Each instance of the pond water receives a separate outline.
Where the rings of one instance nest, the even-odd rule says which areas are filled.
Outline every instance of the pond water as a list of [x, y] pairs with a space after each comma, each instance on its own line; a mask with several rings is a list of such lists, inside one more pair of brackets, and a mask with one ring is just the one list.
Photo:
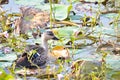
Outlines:
[[14, 0], [9, 0], [9, 3], [4, 5], [2, 5], [2, 6], [4, 10], [8, 10], [9, 13], [16, 12], [20, 12], [19, 7], [21, 6], [17, 4], [15, 4]]
[[[114, 20], [113, 19], [118, 17], [120, 14], [111, 13], [109, 14], [102, 14], [101, 13], [100, 18], [99, 22], [100, 24], [101, 25], [94, 27], [95, 32], [91, 35], [98, 37], [99, 37], [99, 34], [101, 34], [102, 40], [108, 42], [106, 41], [117, 42], [119, 45], [120, 43], [116, 41], [119, 39], [117, 37], [113, 37], [120, 34], [120, 23], [116, 28], [116, 25], [109, 25], [110, 22]], [[78, 60], [93, 61], [100, 61], [102, 59], [102, 55], [101, 54], [97, 54], [100, 52], [96, 52], [98, 46], [96, 44], [93, 45], [81, 47], [81, 49], [75, 49], [77, 50], [72, 49], [70, 50], [71, 54], [74, 53], [72, 60]], [[117, 79], [116, 76], [117, 74], [120, 70], [120, 56], [111, 54], [108, 54], [106, 58], [106, 62], [108, 66], [106, 67], [110, 69], [111, 70], [107, 72], [107, 78], [106, 80], [111, 80], [109, 79], [113, 76], [113, 79], [110, 79], [113, 80], [119, 80], [117, 75]], [[96, 15], [95, 11], [97, 10], [99, 6], [98, 5], [90, 4], [84, 4], [84, 5], [80, 3], [75, 3], [77, 4], [73, 4], [73, 11], [75, 11], [77, 16], [78, 14], [79, 16], [84, 17], [84, 13], [85, 14], [88, 16], [96, 16]], [[4, 54], [4, 56], [2, 52], [0, 52], [0, 60], [9, 60], [9, 62], [0, 62], [0, 67], [2, 67], [3, 68], [11, 65], [13, 60], [15, 60], [17, 58], [15, 53], [9, 54]], [[9, 10], [8, 13], [16, 12], [20, 12], [19, 8], [20, 8], [21, 5], [19, 4], [15, 4], [17, 3], [17, 0], [15, 1], [13, 0], [9, 0], [9, 4], [3, 5], [3, 9], [5, 10]], [[57, 30], [61, 32], [60, 34], [64, 34], [64, 36], [65, 38], [69, 40], [67, 37], [69, 37], [69, 32], [71, 33], [75, 31], [76, 29], [80, 29], [77, 27], [71, 28], [71, 26], [67, 27], [61, 28], [57, 28], [59, 29]], [[24, 1], [20, 4], [28, 5], [38, 8], [44, 7], [46, 6], [43, 6], [42, 0], [41, 1], [41, 2], [37, 4], [37, 1], [36, 2], [32, 2], [31, 0], [28, 2], [30, 3], [24, 3]], [[28, 43], [35, 42], [39, 42], [40, 39], [31, 39], [27, 41]], [[28, 77], [29, 79], [27, 80], [37, 80], [36, 78], [32, 77]], [[99, 9], [103, 10], [106, 8], [101, 5], [101, 8]], [[79, 22], [79, 20], [70, 19], [72, 20], [70, 21], [75, 21]], [[89, 9], [92, 7], [93, 11], [92, 13]], [[54, 42], [57, 44], [62, 44], [59, 42]], [[66, 68], [70, 69], [70, 67], [66, 66]], [[78, 7], [76, 10], [76, 5], [78, 5]], [[47, 5], [47, 9], [49, 6], [50, 5]], [[64, 43], [65, 43], [65, 41], [61, 42]], [[3, 45], [1, 44], [0, 44], [1, 47]], [[89, 27], [87, 30], [89, 31]], [[82, 30], [86, 30], [86, 27], [85, 29]], [[68, 36], [66, 37], [65, 35], [67, 35]], [[41, 5], [38, 4], [42, 3], [41, 4]], [[20, 3], [19, 0], [18, 2]], [[83, 10], [86, 9], [85, 11]], [[27, 2], [27, 0], [25, 1]], [[79, 17], [78, 19], [80, 19]], [[98, 44], [100, 44], [99, 42]], [[110, 36], [111, 35], [113, 36]], [[120, 46], [119, 47], [120, 49]]]

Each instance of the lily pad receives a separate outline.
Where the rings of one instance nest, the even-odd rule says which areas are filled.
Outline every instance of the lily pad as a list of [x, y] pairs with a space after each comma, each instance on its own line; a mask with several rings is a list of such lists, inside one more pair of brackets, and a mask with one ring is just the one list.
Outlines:
[[[72, 5], [65, 5], [57, 4], [53, 4], [53, 6], [52, 6], [55, 16], [54, 14], [55, 18], [55, 19], [59, 20], [63, 20], [67, 18], [69, 13], [72, 8]], [[45, 5], [39, 3], [43, 3], [43, 1], [38, 0], [32, 1], [34, 0], [15, 0], [15, 3], [18, 4], [24, 5], [27, 6], [32, 6], [36, 8], [38, 8], [44, 10], [50, 10], [50, 5], [48, 4], [43, 4]]]
[[69, 58], [70, 57], [69, 50], [67, 49], [63, 46], [55, 46], [52, 50], [50, 54], [52, 55], [50, 56], [53, 56], [58, 59], [58, 58], [62, 57], [65, 58]]
[[117, 72], [111, 76], [112, 80], [119, 80], [120, 78], [119, 74], [120, 76], [120, 71]]
[[13, 61], [17, 59], [17, 57], [15, 53], [6, 54], [2, 53], [1, 55], [0, 53], [0, 67], [5, 68], [3, 67], [11, 66]]
[[55, 16], [55, 19], [59, 20], [63, 20], [67, 18], [69, 13], [72, 8], [72, 5], [67, 5], [69, 6], [65, 5], [58, 5], [54, 7], [53, 8]]
[[113, 18], [112, 19], [120, 15], [115, 13], [114, 13], [110, 13], [102, 16], [109, 18]]
[[33, 0], [35, 1], [31, 0], [14, 0], [16, 4], [24, 5], [29, 6], [40, 5], [40, 2], [43, 2], [43, 0]]

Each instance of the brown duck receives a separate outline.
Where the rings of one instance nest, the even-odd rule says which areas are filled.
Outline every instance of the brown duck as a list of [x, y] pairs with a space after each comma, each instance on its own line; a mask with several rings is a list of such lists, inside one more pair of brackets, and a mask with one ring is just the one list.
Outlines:
[[27, 45], [26, 49], [25, 47], [25, 52], [22, 54], [20, 58], [18, 58], [18, 60], [16, 62], [16, 67], [21, 67], [32, 68], [36, 68], [38, 65], [38, 67], [42, 67], [45, 66], [46, 63], [48, 59], [47, 60], [48, 56], [47, 57], [48, 53], [48, 42], [47, 41], [51, 39], [55, 40], [59, 40], [54, 34], [52, 31], [48, 31], [44, 32], [41, 36], [41, 40], [42, 42], [41, 43], [41, 47], [39, 44], [33, 45]]

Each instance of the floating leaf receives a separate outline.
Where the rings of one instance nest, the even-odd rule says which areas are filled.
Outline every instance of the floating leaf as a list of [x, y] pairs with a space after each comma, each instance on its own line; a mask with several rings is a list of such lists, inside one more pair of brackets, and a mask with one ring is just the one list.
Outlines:
[[51, 50], [63, 50], [65, 48], [62, 46], [56, 46]]
[[11, 66], [12, 65], [12, 61], [16, 60], [17, 57], [15, 53], [13, 52], [12, 52], [9, 54], [3, 54], [5, 53], [1, 51], [0, 54], [0, 67], [4, 68], [5, 67]]
[[54, 7], [53, 8], [55, 16], [55, 19], [59, 20], [63, 20], [67, 18], [69, 13], [72, 8], [72, 6], [70, 4], [69, 6], [63, 5], [57, 5]]
[[52, 49], [51, 54], [52, 56], [56, 58], [62, 57], [67, 58], [69, 58], [70, 57], [69, 52], [69, 50], [62, 46], [56, 46]]
[[120, 78], [119, 74], [120, 76], [120, 72], [117, 72], [111, 76], [112, 80], [119, 80]]

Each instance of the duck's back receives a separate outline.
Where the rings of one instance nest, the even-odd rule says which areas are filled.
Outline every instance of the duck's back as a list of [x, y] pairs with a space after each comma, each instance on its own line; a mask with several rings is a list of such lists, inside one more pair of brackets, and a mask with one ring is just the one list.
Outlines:
[[[42, 46], [36, 45], [29, 45], [25, 48], [25, 52], [20, 56], [22, 57], [18, 58], [18, 60], [16, 62], [16, 66], [18, 67], [22, 66], [23, 67], [30, 68], [34, 68], [38, 66], [40, 67], [45, 65], [47, 58], [47, 56], [43, 53], [45, 52], [44, 48], [40, 47]], [[30, 55], [29, 54], [31, 53], [29, 52], [33, 50], [35, 50], [35, 53]]]

